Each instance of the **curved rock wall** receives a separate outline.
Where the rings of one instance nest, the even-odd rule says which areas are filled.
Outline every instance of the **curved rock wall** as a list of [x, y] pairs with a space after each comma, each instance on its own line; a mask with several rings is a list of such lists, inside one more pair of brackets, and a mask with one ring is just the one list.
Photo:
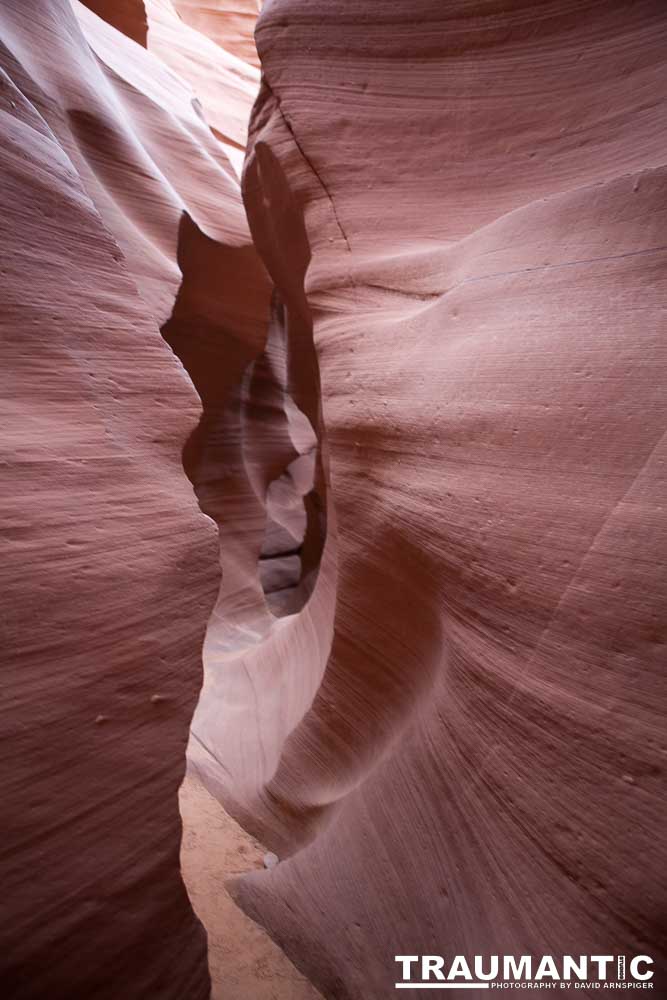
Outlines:
[[260, 65], [253, 39], [253, 34], [256, 20], [262, 5], [262, 0], [174, 0], [174, 5], [184, 22], [196, 28], [223, 48], [251, 65]]
[[14, 916], [3, 927], [3, 983], [13, 998], [203, 999], [208, 993], [203, 931], [194, 919], [178, 872], [178, 789], [207, 627], [189, 755], [209, 788], [282, 858], [273, 870], [244, 877], [236, 895], [329, 998], [384, 1000], [395, 982], [394, 954], [652, 954], [658, 964], [664, 817], [660, 704], [664, 662], [665, 5], [656, 0], [267, 0], [256, 33], [264, 77], [251, 121], [242, 197], [230, 157], [241, 158], [257, 82], [248, 30], [255, 0], [146, 0], [134, 5], [6, 0], [0, 12], [4, 308], [0, 311], [7, 361], [5, 542], [12, 708], [2, 729], [18, 752], [5, 760], [7, 890]]
[[[301, 616], [332, 615], [332, 640], [326, 663], [309, 646], [293, 645], [281, 668], [272, 639], [245, 663], [255, 690], [243, 698], [247, 747], [226, 757], [248, 802], [257, 781], [254, 814], [287, 860], [270, 873], [247, 877], [237, 890], [241, 904], [264, 923], [329, 997], [381, 1000], [394, 988], [396, 954], [650, 953], [659, 961], [663, 748], [656, 702], [663, 683], [665, 571], [657, 554], [664, 542], [665, 354], [660, 318], [665, 305], [665, 9], [661, 3], [453, 3], [384, 1], [364, 10], [346, 0], [316, 6], [303, 0], [275, 0], [265, 5], [256, 34], [264, 74], [243, 188], [254, 240], [296, 324], [311, 323], [319, 365], [328, 468], [328, 506], [335, 523], [335, 577], [327, 572]], [[280, 671], [287, 699], [318, 675], [313, 704], [286, 736], [275, 767], [274, 687], [262, 678]]]
[[148, 21], [145, 0], [85, 0], [85, 6], [142, 46], [147, 47]]
[[[193, 914], [179, 871], [180, 819], [176, 794], [183, 776], [189, 726], [202, 681], [201, 652], [205, 628], [219, 588], [218, 545], [214, 524], [202, 515], [185, 472], [201, 482], [201, 453], [219, 455], [208, 433], [210, 401], [197, 373], [207, 368], [219, 424], [228, 418], [244, 365], [264, 349], [270, 288], [250, 240], [235, 171], [193, 101], [194, 93], [156, 58], [78, 3], [20, 0], [3, 4], [0, 16], [3, 301], [0, 316], [3, 344], [3, 522], [7, 709], [0, 726], [12, 749], [3, 755], [3, 861], [2, 994], [13, 999], [204, 1000], [209, 994], [205, 933]], [[160, 328], [191, 370], [189, 378], [160, 334]]]

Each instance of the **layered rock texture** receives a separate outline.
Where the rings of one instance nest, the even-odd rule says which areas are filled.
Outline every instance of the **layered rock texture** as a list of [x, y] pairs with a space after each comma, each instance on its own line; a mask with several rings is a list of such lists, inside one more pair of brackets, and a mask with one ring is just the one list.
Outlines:
[[667, 304], [667, 11], [660, 1], [267, 0], [255, 31], [263, 78], [251, 119], [242, 193], [230, 158], [242, 152], [257, 78], [248, 31], [255, 3], [151, 0], [114, 4], [6, 0], [2, 7], [4, 308], [9, 378], [7, 559], [16, 702], [3, 723], [18, 749], [5, 763], [16, 801], [8, 840], [12, 894], [16, 900], [3, 958], [13, 997], [205, 998], [208, 992], [203, 937], [179, 880], [176, 788], [182, 775], [184, 746], [201, 679], [200, 644], [206, 627], [203, 686], [191, 727], [190, 756], [207, 788], [282, 860], [271, 870], [241, 878], [234, 891], [241, 906], [267, 928], [327, 998], [383, 1000], [393, 992], [397, 954], [651, 954], [659, 970], [664, 879], [665, 306]]
[[[265, 338], [269, 288], [251, 243], [235, 171], [203, 117], [192, 90], [157, 58], [83, 6], [63, 0], [20, 0], [0, 6], [2, 302], [3, 380], [2, 493], [6, 707], [0, 724], [6, 748], [2, 758], [4, 815], [0, 992], [11, 998], [205, 999], [209, 994], [205, 933], [193, 914], [179, 871], [180, 821], [177, 798], [191, 718], [202, 681], [201, 645], [220, 582], [215, 525], [202, 514], [182, 464], [194, 475], [205, 438], [196, 386], [215, 416], [242, 375], [244, 360]], [[136, 23], [129, 5], [113, 5], [126, 31]], [[165, 338], [194, 370], [188, 377]], [[248, 117], [254, 92], [247, 94], [244, 115]]]

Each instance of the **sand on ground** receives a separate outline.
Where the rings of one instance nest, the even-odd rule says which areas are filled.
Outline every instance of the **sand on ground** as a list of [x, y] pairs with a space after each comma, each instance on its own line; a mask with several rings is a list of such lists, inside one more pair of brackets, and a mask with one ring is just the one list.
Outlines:
[[197, 777], [189, 771], [181, 788], [179, 797], [183, 826], [181, 861], [183, 876], [194, 909], [207, 930], [209, 947], [209, 964], [213, 986], [210, 1000], [322, 1000], [321, 995], [301, 974], [266, 933], [237, 907], [225, 887], [225, 880], [246, 871], [263, 867], [264, 848], [241, 828], [205, 789]]

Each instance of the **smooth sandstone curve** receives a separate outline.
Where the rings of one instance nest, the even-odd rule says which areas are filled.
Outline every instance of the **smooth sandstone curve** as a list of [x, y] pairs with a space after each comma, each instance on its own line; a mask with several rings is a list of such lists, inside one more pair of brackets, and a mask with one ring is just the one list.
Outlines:
[[[312, 329], [321, 383], [329, 523], [335, 522], [335, 556], [301, 615], [332, 617], [330, 653], [299, 645], [277, 660], [273, 638], [245, 660], [252, 692], [236, 687], [234, 705], [245, 734], [244, 749], [219, 747], [220, 784], [243, 796], [269, 844], [289, 857], [274, 870], [242, 879], [237, 895], [328, 997], [379, 1000], [394, 988], [396, 954], [647, 953], [664, 963], [659, 906], [665, 867], [659, 694], [664, 683], [664, 516], [666, 399], [664, 388], [666, 149], [664, 134], [667, 19], [660, 3], [487, 3], [384, 0], [365, 11], [345, 0], [315, 6], [305, 0], [274, 0], [266, 4], [255, 32], [264, 75], [244, 175], [244, 195], [253, 237], [285, 305], [285, 329]], [[276, 749], [275, 684], [300, 697], [315, 673], [318, 687], [311, 705]]]
[[[16, 0], [0, 11], [3, 274], [2, 340], [5, 347], [3, 447], [3, 581], [9, 589], [3, 632], [8, 659], [5, 678], [10, 702], [1, 727], [15, 749], [4, 757], [2, 783], [6, 813], [3, 855], [2, 989], [11, 1000], [94, 998], [113, 1000], [205, 1000], [209, 994], [205, 933], [193, 913], [180, 875], [178, 789], [184, 773], [189, 726], [202, 681], [201, 646], [219, 586], [219, 545], [213, 523], [204, 517], [185, 472], [200, 489], [202, 457], [217, 453], [201, 403], [212, 405], [219, 423], [228, 418], [230, 388], [266, 340], [269, 286], [249, 237], [236, 174], [193, 99], [193, 91], [158, 59], [78, 3]], [[220, 375], [202, 387], [200, 373], [225, 356]], [[187, 374], [165, 339], [190, 367]]]

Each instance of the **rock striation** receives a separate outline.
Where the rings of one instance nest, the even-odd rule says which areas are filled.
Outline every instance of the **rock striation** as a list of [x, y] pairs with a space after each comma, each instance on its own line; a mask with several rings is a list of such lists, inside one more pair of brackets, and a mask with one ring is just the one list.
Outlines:
[[235, 897], [322, 991], [335, 1000], [384, 1000], [394, 989], [397, 954], [649, 954], [664, 964], [660, 906], [664, 897], [664, 736], [659, 709], [665, 662], [665, 355], [667, 152], [664, 135], [667, 15], [659, 0], [526, 0], [506, 6], [491, 0], [379, 0], [365, 10], [351, 0], [266, 0], [256, 30], [262, 84], [250, 38], [256, 0], [135, 0], [122, 3], [7, 0], [0, 9], [3, 306], [0, 317], [8, 362], [3, 456], [10, 708], [1, 725], [17, 750], [4, 760], [8, 826], [5, 884], [13, 915], [3, 926], [3, 975], [12, 999], [200, 1000], [208, 995], [204, 937], [179, 878], [177, 797], [191, 717], [190, 759], [205, 785], [280, 861], [237, 882]]
[[664, 860], [663, 745], [657, 708], [664, 681], [665, 519], [665, 350], [660, 318], [665, 307], [667, 174], [664, 129], [667, 19], [660, 3], [556, 3], [382, 2], [363, 12], [350, 1], [276, 0], [265, 5], [255, 33], [264, 75], [244, 175], [244, 195], [253, 237], [283, 302], [283, 324], [295, 346], [312, 335], [318, 366], [325, 445], [327, 538], [316, 588], [301, 615], [249, 648], [226, 692], [226, 732], [217, 733], [213, 713], [196, 717], [226, 770], [218, 774], [260, 824], [265, 841], [286, 862], [242, 881], [237, 895], [329, 997], [381, 1000], [394, 988], [397, 954], [649, 953], [660, 963]]
[[[78, 3], [15, 0], [0, 10], [1, 203], [3, 300], [0, 317], [4, 349], [2, 462], [3, 580], [7, 593], [3, 626], [7, 704], [0, 728], [11, 749], [3, 755], [3, 904], [1, 973], [2, 995], [13, 998], [205, 999], [209, 994], [205, 933], [193, 913], [179, 871], [180, 819], [176, 794], [184, 773], [189, 726], [201, 684], [201, 644], [220, 583], [215, 525], [203, 515], [183, 467], [196, 479], [201, 453], [215, 454], [202, 413], [202, 396], [223, 421], [229, 387], [239, 379], [244, 356], [259, 352], [266, 337], [269, 286], [250, 239], [235, 170], [203, 117], [192, 90], [149, 51]], [[108, 5], [123, 32], [136, 37], [140, 5]], [[194, 371], [187, 375], [164, 338]], [[229, 120], [242, 120], [233, 98]]]
[[183, 21], [196, 29], [220, 46], [227, 52], [237, 56], [249, 65], [259, 66], [259, 61], [253, 37], [256, 20], [262, 5], [262, 0], [174, 0], [174, 5]]

